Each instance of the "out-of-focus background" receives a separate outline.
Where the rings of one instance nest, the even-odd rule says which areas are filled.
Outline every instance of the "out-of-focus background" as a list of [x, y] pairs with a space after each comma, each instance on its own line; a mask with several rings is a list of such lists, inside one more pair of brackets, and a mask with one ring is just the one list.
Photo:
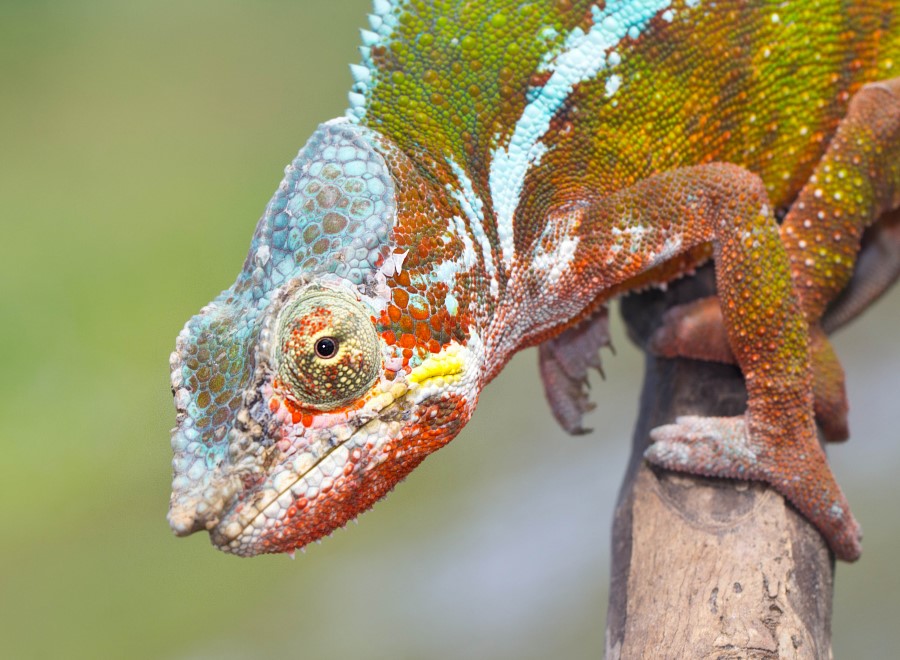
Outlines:
[[[255, 222], [292, 157], [319, 122], [342, 113], [368, 0], [129, 0], [1, 0], [0, 5], [0, 461], [0, 656], [11, 658], [237, 658], [270, 656], [336, 658], [597, 658], [603, 649], [611, 514], [626, 458], [639, 389], [640, 357], [617, 329], [617, 357], [607, 356], [607, 382], [595, 382], [594, 434], [571, 439], [557, 430], [542, 399], [533, 351], [524, 353], [489, 387], [469, 428], [359, 522], [291, 561], [286, 555], [243, 560], [214, 551], [203, 534], [177, 541], [165, 523], [170, 474], [169, 432], [174, 413], [168, 388], [168, 354], [183, 323], [238, 274]], [[865, 553], [858, 565], [838, 565], [833, 637], [837, 657], [892, 657], [900, 646], [900, 574], [895, 557], [900, 538], [900, 350], [897, 346], [900, 294], [896, 293], [836, 340], [848, 372], [855, 440], [830, 451], [837, 472], [866, 531]]]

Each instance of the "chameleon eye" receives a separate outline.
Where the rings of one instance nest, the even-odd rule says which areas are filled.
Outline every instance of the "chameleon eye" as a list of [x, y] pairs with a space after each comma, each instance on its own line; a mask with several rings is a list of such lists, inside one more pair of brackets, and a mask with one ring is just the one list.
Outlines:
[[277, 323], [276, 368], [281, 389], [287, 397], [302, 405], [319, 410], [332, 410], [348, 404], [368, 391], [380, 373], [380, 343], [369, 313], [361, 303], [342, 293], [323, 289], [308, 289], [283, 309]]
[[338, 348], [337, 342], [332, 337], [325, 337], [316, 341], [315, 346], [315, 351], [317, 356], [323, 359], [330, 359], [336, 355]]

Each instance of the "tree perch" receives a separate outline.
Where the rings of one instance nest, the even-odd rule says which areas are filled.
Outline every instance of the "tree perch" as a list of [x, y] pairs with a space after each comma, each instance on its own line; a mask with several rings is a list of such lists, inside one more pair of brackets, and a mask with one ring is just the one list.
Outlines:
[[[609, 660], [645, 658], [831, 658], [831, 621], [834, 562], [820, 534], [779, 495], [763, 484], [704, 478], [652, 468], [642, 458], [651, 429], [686, 413], [716, 416], [742, 414], [747, 401], [742, 378], [737, 367], [682, 359], [662, 359], [645, 352], [645, 379], [630, 461], [620, 493], [613, 528], [613, 552], [606, 655]], [[621, 309], [632, 338], [642, 347], [667, 308], [713, 292], [712, 272], [709, 268], [696, 277], [680, 281], [666, 292], [651, 292], [625, 299]]]

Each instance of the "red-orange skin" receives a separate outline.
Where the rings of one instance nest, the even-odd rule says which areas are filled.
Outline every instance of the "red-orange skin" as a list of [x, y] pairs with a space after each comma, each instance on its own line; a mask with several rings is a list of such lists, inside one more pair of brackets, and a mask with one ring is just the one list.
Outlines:
[[[290, 552], [331, 533], [335, 529], [342, 527], [387, 494], [429, 455], [449, 442], [468, 420], [466, 400], [451, 396], [425, 405], [416, 410], [416, 418], [404, 427], [402, 434], [394, 441], [380, 450], [390, 458], [382, 462], [370, 462], [370, 451], [361, 451], [346, 465], [342, 476], [337, 479], [332, 487], [322, 491], [312, 503], [304, 498], [298, 499], [285, 517], [263, 535], [259, 552], [271, 553]], [[431, 413], [438, 413], [438, 419]]]

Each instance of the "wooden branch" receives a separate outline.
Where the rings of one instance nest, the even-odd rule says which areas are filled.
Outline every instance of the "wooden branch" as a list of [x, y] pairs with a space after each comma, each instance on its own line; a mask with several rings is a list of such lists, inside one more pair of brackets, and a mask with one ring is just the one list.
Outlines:
[[[747, 396], [737, 367], [686, 360], [659, 359], [646, 353], [645, 381], [629, 467], [620, 493], [614, 524], [612, 572], [607, 628], [606, 657], [610, 660], [645, 658], [831, 658], [831, 618], [834, 563], [822, 537], [781, 496], [762, 484], [702, 478], [650, 468], [642, 459], [651, 429], [682, 414], [733, 415], [743, 412]], [[700, 276], [680, 281], [666, 293], [652, 292], [626, 299], [621, 308], [632, 338], [642, 347], [666, 308], [712, 292], [712, 271], [704, 271]]]

